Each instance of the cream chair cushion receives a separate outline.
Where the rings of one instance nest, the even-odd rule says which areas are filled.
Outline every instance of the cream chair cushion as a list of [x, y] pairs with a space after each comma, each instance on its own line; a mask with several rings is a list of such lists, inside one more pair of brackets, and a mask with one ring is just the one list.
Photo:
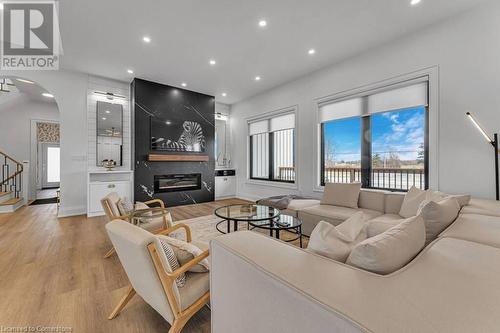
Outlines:
[[421, 215], [425, 223], [426, 235], [426, 245], [435, 240], [440, 233], [456, 220], [460, 211], [460, 206], [456, 198], [450, 197], [439, 202], [431, 201], [426, 201], [422, 202], [416, 215]]
[[[154, 231], [159, 230], [170, 227], [172, 224], [172, 219], [169, 211], [166, 217], [166, 227], [165, 225], [165, 221], [163, 217], [151, 218], [146, 218], [141, 221], [140, 227], [149, 231]], [[151, 208], [149, 206], [142, 202], [136, 202], [135, 207], [136, 210], [141, 210]]]
[[352, 247], [366, 238], [366, 232], [364, 228], [366, 221], [366, 217], [362, 212], [358, 212], [341, 224], [335, 227], [329, 223], [323, 221], [319, 222], [313, 231], [310, 237], [307, 249], [309, 251], [329, 258], [341, 262], [345, 262], [351, 251]]
[[321, 202], [322, 205], [329, 205], [345, 207], [352, 208], [358, 208], [358, 201], [361, 187], [361, 183], [329, 183], [325, 185], [323, 196]]
[[402, 217], [407, 218], [417, 215], [417, 212], [421, 203], [427, 199], [428, 199], [428, 192], [424, 190], [420, 190], [414, 186], [406, 193], [399, 213]]
[[389, 274], [401, 268], [411, 261], [422, 249], [425, 244], [425, 225], [421, 216], [415, 216], [405, 220], [396, 226], [374, 237], [364, 240], [353, 248], [347, 260], [347, 264], [379, 274]]
[[181, 310], [185, 310], [195, 302], [206, 293], [210, 290], [210, 280], [209, 273], [197, 273], [187, 272], [186, 275], [186, 282], [183, 288], [179, 288], [179, 299]]
[[[121, 215], [120, 214], [118, 207], [116, 206], [120, 199], [119, 194], [115, 192], [111, 192], [102, 199], [101, 202], [104, 208], [106, 202], [108, 205], [112, 215], [116, 217]], [[108, 216], [108, 218], [113, 218], [110, 216]], [[105, 208], [105, 212], [108, 213], [106, 210]]]

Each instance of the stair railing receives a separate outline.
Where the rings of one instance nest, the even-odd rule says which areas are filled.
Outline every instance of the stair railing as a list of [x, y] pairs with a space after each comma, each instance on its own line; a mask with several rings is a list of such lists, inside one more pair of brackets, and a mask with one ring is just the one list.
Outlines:
[[0, 162], [2, 166], [1, 175], [0, 188], [0, 192], [12, 192], [15, 198], [20, 198], [22, 193], [22, 180], [23, 164], [4, 153], [0, 151]]

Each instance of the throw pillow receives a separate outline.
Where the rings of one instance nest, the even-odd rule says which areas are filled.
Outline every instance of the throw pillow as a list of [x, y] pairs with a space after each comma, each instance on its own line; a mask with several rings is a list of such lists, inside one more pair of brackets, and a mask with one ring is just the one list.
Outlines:
[[[166, 242], [172, 249], [181, 267], [182, 266], [187, 263], [191, 260], [200, 255], [204, 252], [200, 247], [192, 243], [189, 243], [180, 239], [178, 239], [162, 235], [156, 236], [162, 240], [160, 241]], [[197, 264], [187, 271], [198, 273], [208, 272], [210, 268], [209, 263], [209, 259], [205, 258]]]
[[401, 268], [411, 261], [422, 249], [425, 245], [425, 225], [421, 216], [414, 216], [403, 221], [399, 224], [381, 234], [365, 240], [356, 245], [352, 250], [347, 260], [347, 264], [379, 274], [389, 274]]
[[426, 245], [430, 243], [456, 219], [460, 211], [460, 206], [457, 199], [454, 197], [449, 197], [438, 202], [432, 201], [426, 201], [422, 202], [416, 215], [421, 215], [425, 223], [426, 235]]
[[[172, 273], [180, 267], [178, 260], [173, 249], [166, 240], [157, 236], [155, 239], [156, 248], [158, 249], [159, 256], [164, 268], [167, 272]], [[183, 272], [176, 280], [176, 285], [180, 288], [184, 286], [186, 282], [186, 277]]]
[[409, 218], [417, 215], [418, 208], [423, 201], [426, 200], [429, 193], [425, 190], [421, 190], [413, 186], [406, 194], [403, 201], [399, 214], [400, 215], [405, 218]]
[[366, 233], [364, 229], [366, 218], [362, 212], [358, 212], [336, 227], [329, 223], [322, 221], [321, 220], [311, 233], [307, 249], [311, 252], [321, 255], [340, 262], [345, 262], [351, 251], [352, 247], [366, 238]]
[[361, 187], [361, 183], [329, 183], [325, 185], [325, 186], [321, 204], [326, 205], [330, 205], [346, 207], [353, 208], [358, 208], [358, 201]]
[[[442, 199], [451, 198], [455, 198], [458, 202], [461, 208], [469, 204], [469, 203], [471, 199], [471, 195], [465, 195], [467, 194], [459, 195], [453, 195], [442, 192], [437, 191], [433, 193], [440, 195]], [[440, 201], [438, 200], [432, 200], [435, 201]]]
[[118, 200], [116, 204], [120, 215], [122, 216], [126, 216], [133, 212], [134, 208], [134, 206], [132, 202], [128, 199], [126, 198], [122, 198]]

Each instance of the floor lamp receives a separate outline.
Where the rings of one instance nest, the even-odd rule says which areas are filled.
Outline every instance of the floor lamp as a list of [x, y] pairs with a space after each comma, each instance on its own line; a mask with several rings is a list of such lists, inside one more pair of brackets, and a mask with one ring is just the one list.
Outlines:
[[495, 169], [496, 191], [496, 200], [500, 202], [500, 190], [499, 183], [498, 152], [499, 154], [498, 145], [499, 145], [498, 138], [498, 134], [496, 133], [494, 134], [494, 138], [492, 139], [485, 131], [475, 119], [470, 112], [467, 112], [466, 115], [472, 122], [485, 138], [493, 147], [494, 149], [495, 159]]

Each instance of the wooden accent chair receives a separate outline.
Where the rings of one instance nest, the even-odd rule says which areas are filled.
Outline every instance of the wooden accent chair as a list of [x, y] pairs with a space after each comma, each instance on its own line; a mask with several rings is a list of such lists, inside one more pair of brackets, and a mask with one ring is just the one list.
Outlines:
[[[190, 318], [210, 300], [209, 283], [209, 273], [192, 273], [187, 270], [209, 256], [208, 250], [174, 271], [164, 265], [160, 257], [163, 253], [163, 249], [155, 244], [155, 235], [132, 224], [120, 220], [116, 220], [106, 224], [106, 229], [131, 284], [126, 294], [107, 319], [113, 319], [117, 316], [136, 293], [147, 303], [155, 309], [171, 326], [169, 333], [179, 333]], [[183, 224], [178, 224], [160, 233], [166, 235], [180, 228], [184, 228], [186, 233], [186, 240], [191, 243], [191, 233], [189, 227]], [[175, 281], [183, 272], [186, 276], [186, 283], [182, 288], [178, 288]]]
[[[117, 219], [124, 220], [128, 222], [131, 222], [128, 215], [121, 215], [118, 207], [118, 203], [120, 200], [120, 196], [115, 192], [111, 192], [102, 199], [101, 200], [101, 204], [109, 222]], [[141, 228], [145, 229], [151, 232], [155, 233], [159, 231], [164, 230], [172, 226], [172, 219], [168, 216], [163, 216], [163, 218], [156, 220], [146, 224], [141, 224]], [[148, 206], [157, 205], [162, 208], [165, 208], [165, 205], [163, 201], [159, 199], [154, 199], [143, 203]], [[115, 252], [114, 248], [111, 248], [104, 256], [104, 258], [108, 258], [112, 256]]]

